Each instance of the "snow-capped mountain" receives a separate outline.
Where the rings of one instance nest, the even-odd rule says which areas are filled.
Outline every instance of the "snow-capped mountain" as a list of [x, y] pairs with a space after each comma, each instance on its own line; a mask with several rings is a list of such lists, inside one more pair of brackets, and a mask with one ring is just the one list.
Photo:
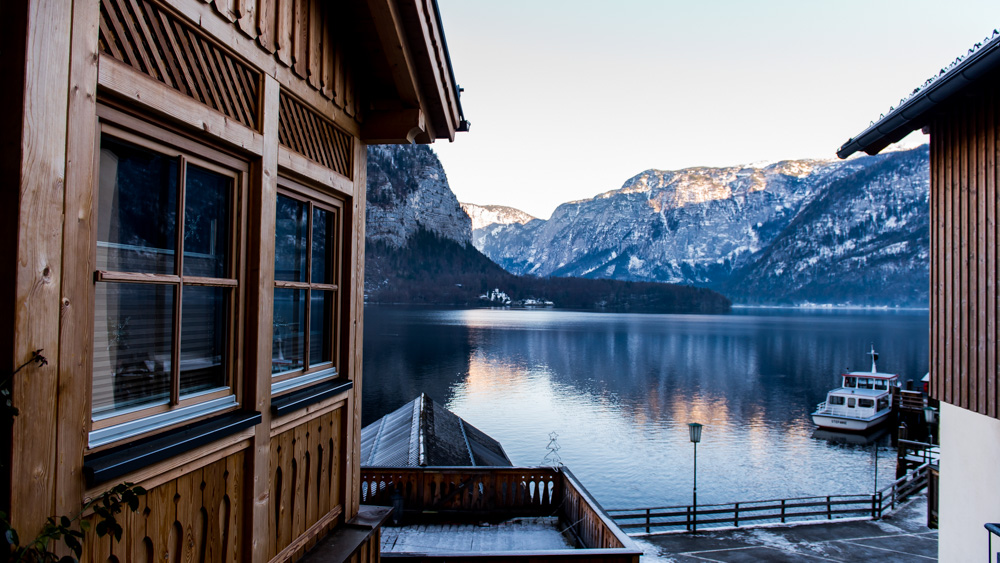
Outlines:
[[495, 205], [480, 205], [469, 203], [460, 203], [463, 209], [472, 221], [472, 242], [479, 248], [481, 243], [480, 239], [486, 234], [483, 228], [491, 225], [500, 226], [512, 224], [524, 224], [536, 219], [536, 218], [520, 210], [510, 207]]
[[475, 227], [472, 241], [482, 252], [512, 273], [542, 276], [570, 276], [687, 283], [719, 289], [739, 303], [844, 303], [874, 305], [926, 305], [928, 286], [928, 201], [929, 177], [927, 147], [841, 161], [805, 160], [722, 168], [693, 168], [677, 171], [648, 170], [626, 181], [620, 189], [559, 206], [549, 220], [499, 221]]
[[[492, 304], [497, 305], [550, 306], [594, 310], [704, 313], [729, 311], [731, 303], [723, 295], [709, 289], [663, 284], [637, 283], [608, 280], [518, 277], [500, 268], [471, 244], [471, 221], [449, 188], [444, 170], [436, 156], [427, 146], [368, 147], [368, 168], [365, 265], [365, 302], [424, 304], [460, 306]], [[522, 213], [484, 207], [479, 216], [499, 221], [538, 221]]]

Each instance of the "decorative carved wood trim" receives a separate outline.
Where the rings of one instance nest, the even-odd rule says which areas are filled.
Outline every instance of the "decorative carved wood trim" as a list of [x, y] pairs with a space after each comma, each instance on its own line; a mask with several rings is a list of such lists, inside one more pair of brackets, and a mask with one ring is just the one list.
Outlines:
[[251, 128], [258, 131], [259, 113], [258, 103], [261, 77], [259, 73], [184, 21], [147, 0], [102, 0], [99, 41], [100, 51]]
[[279, 143], [287, 148], [348, 178], [352, 178], [352, 139], [350, 135], [336, 127], [333, 123], [283, 91], [280, 98]]
[[[270, 491], [267, 499], [270, 516], [268, 523], [268, 560], [280, 559], [295, 560], [304, 553], [304, 545], [327, 529], [343, 511], [341, 490], [344, 465], [340, 453], [343, 445], [342, 411], [337, 409], [303, 423], [272, 438], [270, 444]], [[293, 546], [294, 554], [284, 551]]]

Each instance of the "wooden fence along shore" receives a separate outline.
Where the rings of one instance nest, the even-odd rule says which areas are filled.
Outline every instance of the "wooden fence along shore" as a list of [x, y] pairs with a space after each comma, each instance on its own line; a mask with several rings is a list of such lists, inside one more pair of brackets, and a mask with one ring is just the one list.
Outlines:
[[874, 493], [755, 501], [705, 505], [700, 505], [695, 509], [692, 505], [630, 509], [611, 509], [606, 511], [622, 529], [631, 534], [637, 534], [676, 530], [694, 531], [701, 527], [741, 526], [741, 524], [778, 522], [782, 523], [850, 517], [868, 517], [879, 520], [886, 512], [894, 510], [897, 505], [928, 485], [931, 464], [924, 463], [883, 489]]

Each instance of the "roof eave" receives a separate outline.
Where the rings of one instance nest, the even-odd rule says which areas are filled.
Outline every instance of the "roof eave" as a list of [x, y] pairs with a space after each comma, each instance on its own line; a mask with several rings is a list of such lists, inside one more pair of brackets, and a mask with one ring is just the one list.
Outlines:
[[974, 52], [952, 69], [935, 80], [929, 85], [856, 136], [848, 140], [837, 152], [838, 158], [846, 158], [858, 151], [863, 151], [871, 155], [876, 154], [887, 146], [900, 140], [913, 131], [926, 125], [935, 109], [941, 104], [990, 72], [1000, 68], [1000, 40], [994, 39], [978, 50]]
[[381, 50], [385, 55], [397, 96], [397, 101], [386, 100], [382, 105], [390, 107], [369, 111], [369, 118], [362, 128], [362, 139], [368, 144], [431, 143], [440, 139], [454, 140], [456, 132], [468, 131], [468, 122], [464, 117], [459, 99], [460, 90], [456, 84], [439, 11], [436, 0], [366, 0], [377, 34]]

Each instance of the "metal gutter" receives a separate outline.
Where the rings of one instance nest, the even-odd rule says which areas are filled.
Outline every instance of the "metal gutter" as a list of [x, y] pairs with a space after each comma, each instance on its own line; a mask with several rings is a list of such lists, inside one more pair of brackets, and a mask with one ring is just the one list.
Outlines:
[[951, 97], [980, 79], [984, 76], [1000, 67], [1000, 38], [995, 30], [992, 37], [978, 48], [971, 51], [965, 58], [958, 61], [950, 68], [928, 81], [930, 83], [918, 90], [898, 107], [893, 109], [855, 137], [848, 140], [837, 152], [838, 157], [844, 159], [858, 151], [864, 151], [870, 154], [875, 154], [890, 144], [900, 140], [912, 131], [925, 125], [929, 113]]
[[458, 127], [455, 132], [469, 132], [471, 124], [464, 116], [460, 98], [463, 89], [459, 87], [456, 81], [454, 73], [446, 36], [437, 0], [432, 0], [435, 15], [440, 34], [445, 56], [450, 79], [452, 86], [459, 117]]

